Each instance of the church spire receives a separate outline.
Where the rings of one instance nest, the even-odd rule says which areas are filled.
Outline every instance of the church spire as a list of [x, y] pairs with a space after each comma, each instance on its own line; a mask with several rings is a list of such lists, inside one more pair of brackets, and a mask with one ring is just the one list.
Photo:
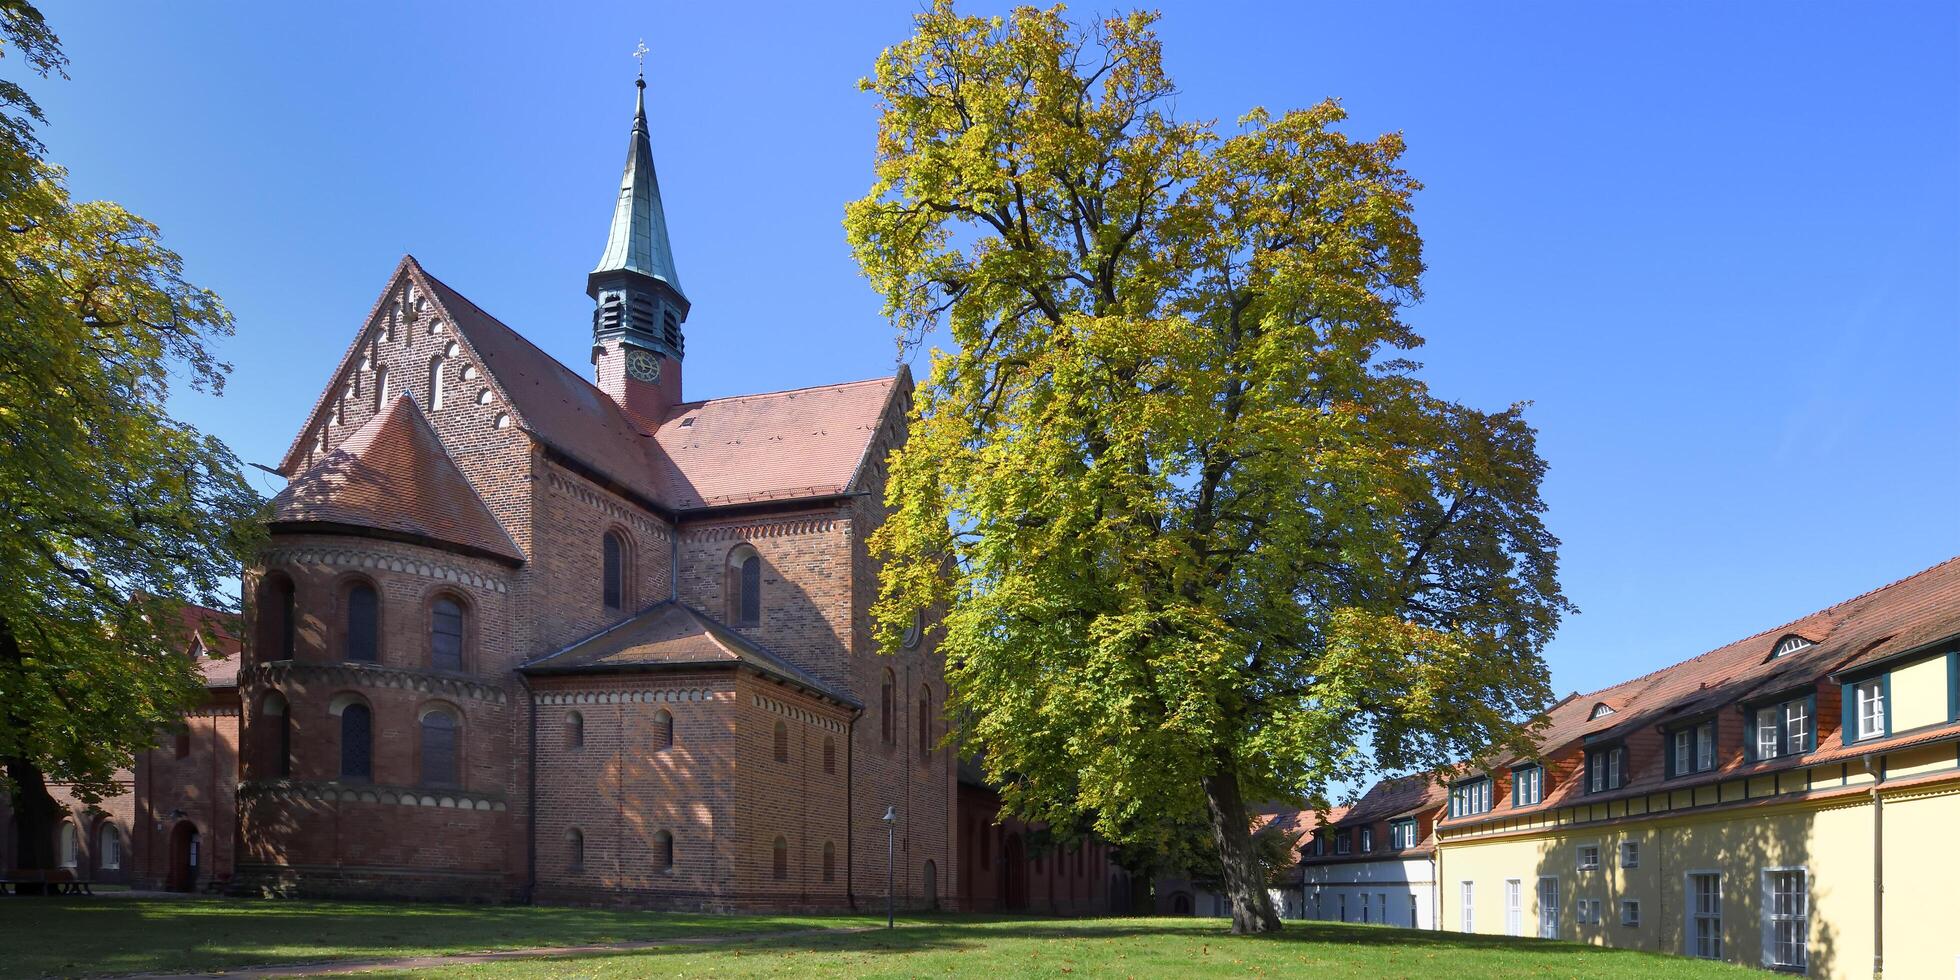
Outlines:
[[634, 54], [642, 58], [642, 72], [636, 83], [636, 108], [628, 152], [605, 249], [597, 266], [588, 276], [587, 291], [596, 303], [593, 324], [594, 381], [632, 414], [656, 423], [666, 408], [681, 401], [680, 363], [685, 351], [681, 328], [691, 307], [678, 281], [652, 156], [646, 112], [643, 60], [646, 50], [643, 42]]
[[636, 109], [627, 158], [605, 249], [595, 269], [594, 274], [624, 270], [637, 272], [665, 282], [677, 293], [681, 290], [676, 271], [652, 155], [644, 101], [645, 82], [643, 75], [636, 80]]

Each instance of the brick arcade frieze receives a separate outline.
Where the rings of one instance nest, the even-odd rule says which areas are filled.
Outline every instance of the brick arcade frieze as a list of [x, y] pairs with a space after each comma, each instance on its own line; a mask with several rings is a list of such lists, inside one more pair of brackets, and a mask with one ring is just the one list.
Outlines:
[[467, 792], [461, 790], [343, 783], [335, 781], [280, 780], [250, 780], [239, 782], [238, 795], [241, 800], [269, 800], [277, 802], [349, 802], [385, 805], [414, 806], [497, 812], [504, 812], [508, 808], [502, 794]]
[[406, 690], [426, 695], [466, 699], [502, 705], [508, 700], [505, 690], [500, 686], [464, 677], [366, 664], [348, 663], [321, 664], [290, 661], [277, 661], [250, 666], [241, 671], [241, 682], [250, 685], [278, 685], [290, 681], [308, 684], [323, 682], [330, 685], [380, 689]]
[[501, 594], [509, 592], [509, 584], [503, 580], [452, 564], [413, 558], [366, 549], [308, 545], [268, 548], [259, 553], [261, 566], [319, 565], [403, 573]]

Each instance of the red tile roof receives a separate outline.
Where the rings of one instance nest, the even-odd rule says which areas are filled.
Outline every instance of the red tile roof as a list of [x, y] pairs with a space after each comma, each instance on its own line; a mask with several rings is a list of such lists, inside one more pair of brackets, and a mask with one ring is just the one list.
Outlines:
[[851, 488], [885, 418], [886, 409], [901, 388], [902, 377], [887, 377], [864, 381], [687, 403], [672, 408], [655, 435], [666, 462], [661, 498], [676, 509], [843, 493]]
[[559, 453], [666, 508], [679, 511], [724, 505], [832, 495], [851, 491], [876, 442], [888, 409], [909, 387], [906, 374], [864, 381], [691, 402], [673, 407], [653, 432], [642, 427], [605, 393], [408, 258], [403, 271], [426, 286], [432, 300], [475, 355], [522, 428]]
[[404, 393], [310, 469], [292, 480], [272, 501], [272, 523], [297, 526], [330, 525], [370, 528], [413, 538], [458, 545], [477, 553], [519, 562], [524, 557], [450, 457], [413, 399]]
[[571, 674], [688, 668], [745, 666], [779, 680], [786, 681], [843, 704], [860, 708], [860, 703], [705, 614], [676, 600], [668, 600], [554, 653], [526, 663], [520, 669], [532, 675]]
[[[1752, 699], [1815, 686], [1829, 676], [1960, 634], [1960, 560], [1959, 556], [1898, 581], [1662, 669], [1589, 694], [1570, 696], [1548, 712], [1549, 723], [1536, 742], [1547, 760], [1580, 750], [1585, 743], [1607, 743], [1651, 736], [1658, 726], [1737, 706]], [[1631, 752], [1629, 779], [1619, 791], [1586, 795], [1579, 776], [1548, 783], [1542, 804], [1523, 807], [1499, 806], [1494, 813], [1445, 821], [1457, 825], [1586, 801], [1594, 802], [1767, 771], [1805, 766], [1900, 747], [1960, 732], [1960, 726], [1948, 725], [1846, 748], [1819, 740], [1818, 751], [1759, 763], [1745, 763], [1736, 757], [1697, 778], [1666, 778], [1664, 751]], [[1815, 644], [1771, 660], [1776, 642], [1794, 632]], [[1593, 707], [1602, 702], [1615, 707], [1615, 713], [1591, 719]], [[1834, 727], [1831, 717], [1814, 720], [1820, 731]]]
[[207, 688], [236, 688], [242, 642], [236, 632], [240, 617], [216, 609], [188, 604], [181, 608], [182, 626], [187, 636], [187, 651], [196, 658], [196, 664]]

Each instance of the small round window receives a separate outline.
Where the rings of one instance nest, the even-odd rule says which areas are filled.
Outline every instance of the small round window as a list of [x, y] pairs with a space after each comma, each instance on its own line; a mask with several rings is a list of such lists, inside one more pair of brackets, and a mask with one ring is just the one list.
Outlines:
[[908, 626], [902, 638], [902, 646], [908, 649], [917, 647], [921, 639], [923, 623], [923, 612], [915, 612], [913, 620]]

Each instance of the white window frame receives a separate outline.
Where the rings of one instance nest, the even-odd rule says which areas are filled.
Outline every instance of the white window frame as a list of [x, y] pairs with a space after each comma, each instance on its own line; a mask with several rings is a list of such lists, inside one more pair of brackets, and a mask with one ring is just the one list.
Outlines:
[[1717, 728], [1715, 720], [1708, 720], [1694, 726], [1696, 748], [1695, 752], [1696, 772], [1712, 771], [1717, 766], [1716, 749]]
[[113, 823], [105, 820], [98, 827], [97, 845], [100, 865], [103, 870], [119, 870], [121, 866], [122, 849], [120, 832]]
[[1757, 758], [1763, 760], [1776, 758], [1783, 754], [1784, 741], [1781, 737], [1781, 727], [1778, 720], [1786, 705], [1778, 704], [1758, 708], [1755, 712], [1757, 742], [1755, 748]]
[[1671, 749], [1674, 761], [1673, 771], [1676, 776], [1693, 773], [1692, 765], [1694, 758], [1694, 739], [1692, 727], [1673, 731], [1671, 738], [1672, 742]]
[[1857, 711], [1857, 739], [1861, 740], [1883, 736], [1886, 732], [1886, 710], [1884, 686], [1884, 675], [1857, 682], [1853, 687]]
[[1640, 867], [1640, 840], [1621, 840], [1619, 847], [1619, 861], [1621, 869], [1634, 869]]
[[[1575, 870], [1583, 872], [1600, 870], [1602, 855], [1601, 846], [1596, 842], [1577, 845], [1575, 849]], [[1587, 851], [1591, 851], [1591, 861], [1587, 859]]]
[[1640, 926], [1640, 901], [1636, 899], [1620, 899], [1619, 904], [1619, 917], [1621, 926], [1636, 928]]
[[[1684, 870], [1683, 914], [1684, 918], [1683, 955], [1693, 958], [1721, 960], [1724, 955], [1724, 873], [1718, 869], [1703, 868]], [[1700, 912], [1697, 907], [1696, 878], [1712, 877], [1715, 887], [1712, 913]], [[1712, 955], [1704, 956], [1697, 950], [1697, 924], [1704, 920], [1713, 921]]]
[[1465, 933], [1474, 933], [1474, 881], [1465, 880], [1460, 882], [1460, 901], [1461, 931]]
[[1783, 754], [1793, 756], [1803, 754], [1808, 748], [1812, 725], [1814, 721], [1810, 716], [1810, 698], [1801, 697], [1785, 703], [1781, 706], [1784, 724], [1784, 737]]
[[[1559, 905], [1559, 878], [1555, 876], [1539, 876], [1537, 886], [1539, 929], [1539, 938], [1554, 939], [1558, 938], [1560, 912]], [[1549, 881], [1551, 887], [1550, 896], [1551, 901], [1546, 902], [1546, 885]]]
[[[1763, 868], [1760, 874], [1761, 891], [1762, 966], [1774, 969], [1807, 969], [1811, 906], [1809, 891], [1810, 878], [1807, 867], [1801, 866]], [[1774, 904], [1776, 877], [1785, 874], [1800, 875], [1801, 890], [1798, 897], [1801, 901], [1801, 911], [1795, 914], [1777, 914]], [[1777, 925], [1784, 922], [1801, 923], [1796, 962], [1783, 962], [1779, 957], [1776, 935]]]
[[1522, 880], [1515, 878], [1505, 880], [1506, 935], [1517, 937], [1523, 937], [1522, 902]]
[[79, 864], [80, 845], [78, 828], [72, 820], [63, 820], [58, 826], [58, 863], [61, 868], [76, 868]]
[[1362, 853], [1371, 853], [1374, 848], [1374, 841], [1372, 827], [1363, 826], [1360, 830], [1360, 848]]

